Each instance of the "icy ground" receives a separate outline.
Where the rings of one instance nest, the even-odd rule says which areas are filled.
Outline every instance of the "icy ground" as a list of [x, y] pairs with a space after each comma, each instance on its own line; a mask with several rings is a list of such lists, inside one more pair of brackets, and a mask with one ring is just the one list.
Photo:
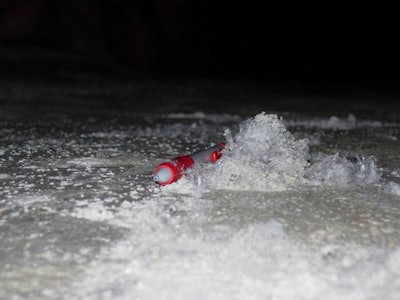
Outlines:
[[[6, 105], [0, 114], [0, 299], [353, 299], [400, 299], [400, 162], [399, 154], [400, 122], [360, 117], [356, 115], [312, 117], [306, 114], [288, 114], [285, 118], [270, 112], [258, 114], [183, 112], [177, 108], [170, 112], [105, 112], [103, 108], [97, 111], [42, 110], [34, 113]], [[223, 158], [216, 164], [200, 166], [177, 183], [162, 188], [152, 183], [151, 174], [155, 166], [164, 160], [205, 148], [221, 141], [228, 142]]]

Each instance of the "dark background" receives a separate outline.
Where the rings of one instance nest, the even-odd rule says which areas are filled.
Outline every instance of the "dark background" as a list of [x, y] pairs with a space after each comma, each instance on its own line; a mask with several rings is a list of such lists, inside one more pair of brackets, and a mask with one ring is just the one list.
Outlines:
[[[150, 78], [209, 78], [246, 81], [272, 85], [291, 82], [306, 84], [305, 87], [328, 86], [330, 91], [352, 85], [364, 90], [375, 89], [398, 92], [399, 72], [398, 23], [394, 7], [369, 6], [365, 4], [351, 7], [347, 4], [329, 3], [323, 5], [296, 5], [288, 3], [231, 1], [144, 0], [0, 0], [0, 76], [4, 79], [30, 76], [34, 78], [55, 76], [52, 72], [58, 69], [57, 64], [64, 64], [63, 68], [82, 68], [90, 63], [91, 68], [99, 70], [105, 66], [117, 66], [127, 74], [135, 74], [136, 78], [143, 76]], [[38, 49], [46, 49], [47, 53], [66, 53], [78, 58], [74, 63], [59, 58], [63, 56], [48, 55], [51, 59], [36, 54]], [[21, 53], [20, 58], [29, 56], [31, 60], [11, 58], [10, 52]]]
[[351, 9], [348, 5], [333, 4], [322, 7], [316, 5], [304, 6], [259, 4], [242, 1], [231, 1], [138, 0], [0, 0], [0, 37], [3, 41], [23, 41], [67, 51], [101, 61], [116, 63], [146, 72], [162, 72], [267, 78], [272, 80], [285, 79], [310, 80], [334, 80], [399, 79], [399, 73], [397, 21], [391, 17], [392, 9], [362, 6]]

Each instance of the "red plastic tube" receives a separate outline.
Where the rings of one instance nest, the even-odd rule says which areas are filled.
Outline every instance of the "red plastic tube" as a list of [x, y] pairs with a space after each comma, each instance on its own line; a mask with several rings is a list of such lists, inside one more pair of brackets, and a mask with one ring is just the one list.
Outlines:
[[189, 155], [179, 156], [170, 161], [164, 162], [157, 166], [153, 173], [153, 180], [157, 183], [163, 186], [170, 184], [178, 180], [185, 174], [186, 170], [193, 166], [196, 163], [212, 162], [216, 162], [222, 155], [222, 151], [226, 144], [222, 143], [212, 147]]

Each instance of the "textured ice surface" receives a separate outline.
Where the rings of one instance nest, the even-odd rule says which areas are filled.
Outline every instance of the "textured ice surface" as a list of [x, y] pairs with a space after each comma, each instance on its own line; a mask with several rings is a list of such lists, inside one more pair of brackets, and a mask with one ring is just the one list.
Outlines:
[[[304, 118], [302, 127], [289, 118], [282, 119], [276, 115], [263, 113], [250, 118], [234, 114], [178, 113], [116, 114], [87, 113], [82, 115], [45, 113], [35, 117], [26, 114], [22, 123], [19, 114], [2, 112], [5, 117], [1, 122], [0, 182], [0, 299], [11, 299], [300, 299], [398, 299], [400, 288], [400, 216], [398, 139], [400, 135], [397, 126], [342, 126], [329, 118], [315, 124], [315, 119]], [[180, 154], [188, 154], [225, 140], [228, 144], [223, 157], [217, 164], [197, 166], [192, 174], [169, 186], [161, 188], [153, 183], [150, 175], [157, 164]], [[344, 122], [353, 124], [355, 116]], [[336, 124], [328, 128], [325, 123]], [[357, 124], [364, 122], [355, 118]]]
[[[68, 296], [91, 299], [116, 297], [120, 299], [128, 299], [133, 296], [142, 299], [263, 299], [267, 298], [290, 299], [373, 299], [377, 298], [394, 299], [398, 296], [399, 254], [397, 233], [393, 232], [393, 246], [381, 246], [384, 239], [380, 234], [388, 230], [398, 230], [389, 226], [369, 223], [368, 210], [362, 208], [362, 193], [350, 189], [344, 192], [329, 190], [311, 193], [303, 192], [266, 195], [262, 193], [237, 192], [186, 196], [160, 192], [144, 203], [133, 203], [132, 207], [117, 214], [111, 222], [125, 218], [132, 228], [131, 233], [123, 240], [104, 250], [97, 260], [92, 263], [83, 280], [76, 283]], [[347, 194], [352, 195], [353, 204], [345, 204], [348, 199], [334, 200]], [[377, 245], [370, 244], [373, 239], [377, 239]], [[386, 220], [388, 216], [378, 215]]]

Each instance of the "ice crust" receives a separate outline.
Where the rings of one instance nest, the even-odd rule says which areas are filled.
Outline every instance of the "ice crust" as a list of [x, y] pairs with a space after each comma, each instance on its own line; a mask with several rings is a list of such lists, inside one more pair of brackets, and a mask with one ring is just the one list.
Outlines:
[[[196, 113], [166, 115], [166, 120], [154, 125], [109, 123], [88, 128], [80, 134], [81, 123], [74, 124], [70, 133], [46, 130], [48, 136], [43, 136], [35, 126], [28, 126], [26, 132], [4, 133], [6, 143], [0, 149], [1, 178], [0, 220], [1, 254], [5, 259], [0, 269], [0, 298], [67, 299], [230, 299], [298, 299], [302, 300], [329, 299], [400, 299], [400, 259], [398, 215], [399, 183], [382, 181], [378, 160], [371, 156], [318, 153], [311, 151], [307, 139], [298, 139], [284, 126], [292, 126], [274, 114], [262, 113], [241, 123], [237, 131], [225, 131], [227, 147], [221, 160], [216, 164], [199, 165], [176, 183], [163, 187], [156, 186], [151, 179], [151, 172], [158, 162], [212, 142], [220, 142], [217, 130], [223, 131], [222, 120], [232, 128], [239, 117], [211, 115]], [[333, 119], [329, 130], [341, 129], [341, 120]], [[349, 119], [347, 128], [354, 129], [362, 122]], [[394, 165], [391, 176], [399, 179], [399, 169]]]
[[177, 195], [168, 190], [161, 190], [145, 203], [134, 202], [129, 209], [119, 210], [109, 222], [123, 221], [132, 231], [124, 240], [113, 244], [102, 252], [86, 271], [84, 279], [77, 281], [67, 295], [71, 298], [88, 299], [184, 299], [323, 299], [374, 299], [381, 297], [385, 299], [396, 299], [400, 282], [395, 280], [400, 274], [400, 248], [377, 249], [354, 243], [325, 243], [320, 247], [308, 247], [300, 243], [288, 234], [288, 228], [275, 217], [260, 222], [249, 219], [240, 228], [231, 223], [236, 214], [232, 210], [224, 221], [217, 217], [225, 209], [217, 207], [207, 199], [193, 195], [184, 196], [178, 200]]

